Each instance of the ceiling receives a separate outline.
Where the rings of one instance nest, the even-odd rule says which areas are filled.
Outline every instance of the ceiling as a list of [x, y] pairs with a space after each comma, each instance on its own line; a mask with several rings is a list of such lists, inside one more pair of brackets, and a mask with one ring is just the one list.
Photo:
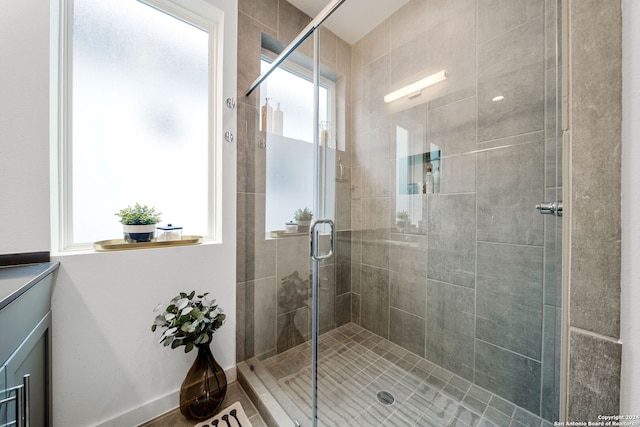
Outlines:
[[[346, 0], [330, 18], [324, 23], [328, 28], [344, 40], [351, 44], [355, 43], [377, 26], [398, 9], [410, 1], [408, 0]], [[286, 0], [313, 18], [331, 1], [329, 0]]]

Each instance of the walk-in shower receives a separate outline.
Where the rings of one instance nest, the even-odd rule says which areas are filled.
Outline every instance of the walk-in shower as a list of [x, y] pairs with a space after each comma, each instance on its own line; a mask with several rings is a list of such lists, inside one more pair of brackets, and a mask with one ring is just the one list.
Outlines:
[[[334, 0], [318, 13], [302, 0], [278, 1], [275, 9], [258, 0], [240, 0], [239, 78], [238, 249], [238, 360], [292, 419], [303, 425], [458, 425], [539, 426], [560, 419], [561, 217], [541, 214], [545, 207], [561, 201], [560, 79], [560, 1], [415, 0], [398, 2], [381, 16], [369, 2]], [[310, 245], [310, 233], [303, 214], [307, 208], [318, 221], [315, 245]], [[310, 246], [316, 249], [316, 257], [327, 259], [312, 261]]]

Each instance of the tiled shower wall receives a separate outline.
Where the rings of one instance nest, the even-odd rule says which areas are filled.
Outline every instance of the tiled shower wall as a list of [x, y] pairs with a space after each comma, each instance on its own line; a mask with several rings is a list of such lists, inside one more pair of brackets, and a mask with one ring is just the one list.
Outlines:
[[[413, 0], [352, 47], [323, 29], [321, 61], [344, 78], [338, 80], [338, 128], [344, 129], [346, 150], [341, 157], [348, 180], [336, 183], [338, 240], [336, 258], [321, 268], [321, 330], [327, 330], [351, 320], [548, 419], [557, 419], [560, 301], [560, 221], [539, 215], [532, 207], [538, 202], [560, 199], [560, 159], [556, 136], [557, 18], [555, 1], [531, 0], [524, 2], [477, 0]], [[287, 44], [310, 20], [284, 0], [240, 0], [238, 70], [238, 361], [283, 351], [309, 335], [309, 309], [302, 299], [291, 307], [283, 306], [282, 278], [296, 270], [304, 280], [309, 268], [307, 238], [265, 239], [264, 219], [266, 160], [259, 143], [269, 138], [258, 131], [259, 94], [245, 97], [244, 93], [258, 73], [262, 32]], [[423, 206], [422, 233], [398, 233], [395, 227], [397, 185], [395, 181], [396, 158], [395, 123], [409, 121], [423, 127], [423, 144], [416, 153], [436, 143], [443, 152], [440, 194], [415, 195]], [[386, 105], [381, 100], [386, 93], [445, 68], [450, 77], [414, 100]], [[490, 102], [497, 93], [506, 96], [502, 103]], [[301, 50], [311, 56], [309, 42]]]
[[[560, 328], [560, 219], [540, 215], [533, 207], [544, 200], [553, 201], [561, 198], [560, 141], [556, 129], [556, 88], [560, 53], [556, 48], [557, 10], [555, 1], [413, 0], [352, 47], [353, 105], [353, 131], [351, 236], [352, 320], [358, 324], [549, 420], [558, 420]], [[414, 196], [422, 206], [421, 229], [405, 234], [395, 228], [397, 190], [395, 124], [412, 123], [424, 139], [410, 154], [419, 154], [435, 143], [442, 152], [440, 193]], [[415, 99], [384, 104], [383, 95], [444, 68], [449, 79], [428, 89]], [[496, 94], [506, 97], [502, 102], [491, 101]], [[344, 268], [345, 259], [337, 258], [338, 269]]]

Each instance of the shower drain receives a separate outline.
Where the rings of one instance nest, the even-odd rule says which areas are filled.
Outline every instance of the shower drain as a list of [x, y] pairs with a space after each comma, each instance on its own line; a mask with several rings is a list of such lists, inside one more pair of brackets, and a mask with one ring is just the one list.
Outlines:
[[381, 404], [386, 405], [391, 405], [395, 402], [395, 398], [391, 392], [382, 390], [384, 391], [379, 391], [376, 395], [377, 399]]

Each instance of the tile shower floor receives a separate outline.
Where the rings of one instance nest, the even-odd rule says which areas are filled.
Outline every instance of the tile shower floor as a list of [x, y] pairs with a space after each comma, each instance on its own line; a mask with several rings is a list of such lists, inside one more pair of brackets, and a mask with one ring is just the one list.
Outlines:
[[[455, 426], [550, 427], [552, 424], [477, 386], [462, 378], [354, 324], [350, 323], [320, 336], [318, 416], [320, 426]], [[277, 381], [279, 390], [273, 395], [284, 394], [289, 405], [296, 404], [295, 412], [309, 418], [311, 384], [310, 343], [308, 342], [262, 361], [263, 368]], [[389, 391], [395, 400], [390, 406], [380, 403], [376, 396], [379, 391]], [[310, 418], [298, 420], [302, 426], [310, 425]]]

